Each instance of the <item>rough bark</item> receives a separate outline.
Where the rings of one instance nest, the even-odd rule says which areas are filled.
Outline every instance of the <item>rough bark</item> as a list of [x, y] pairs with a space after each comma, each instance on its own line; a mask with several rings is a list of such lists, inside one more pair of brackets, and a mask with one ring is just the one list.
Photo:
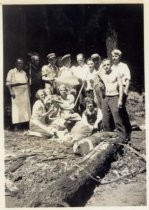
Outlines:
[[76, 164], [72, 167], [62, 176], [56, 181], [52, 184], [47, 184], [47, 187], [41, 191], [39, 189], [35, 189], [35, 192], [37, 192], [32, 200], [28, 201], [28, 207], [54, 207], [77, 206], [81, 206], [83, 202], [86, 202], [86, 197], [90, 195], [92, 192], [96, 184], [99, 183], [96, 177], [98, 174], [98, 177], [102, 178], [108, 170], [114, 154], [115, 154], [117, 150], [117, 146], [108, 142], [102, 142], [94, 148], [94, 149], [91, 153], [90, 157], [85, 160], [85, 158], [80, 163]]

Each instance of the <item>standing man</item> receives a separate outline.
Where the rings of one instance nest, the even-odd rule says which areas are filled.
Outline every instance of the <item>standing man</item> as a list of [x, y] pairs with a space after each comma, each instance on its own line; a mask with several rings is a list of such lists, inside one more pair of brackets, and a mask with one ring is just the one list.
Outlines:
[[72, 68], [73, 74], [79, 79], [80, 83], [81, 84], [77, 86], [77, 95], [82, 87], [82, 92], [80, 94], [78, 106], [79, 110], [78, 110], [80, 113], [81, 114], [84, 109], [85, 111], [85, 99], [84, 101], [85, 95], [85, 91], [84, 86], [87, 76], [89, 72], [89, 68], [87, 64], [85, 62], [85, 58], [83, 54], [84, 53], [80, 53], [76, 55], [77, 65], [77, 66]]
[[30, 91], [31, 97], [31, 104], [32, 106], [35, 101], [35, 95], [38, 89], [41, 89], [43, 87], [41, 75], [40, 56], [36, 53], [35, 53], [31, 55], [31, 59], [29, 64], [25, 69], [29, 78]]
[[125, 142], [127, 141], [127, 135], [125, 127], [123, 124], [123, 122], [122, 118], [120, 114], [120, 110], [122, 107], [123, 88], [122, 85], [121, 78], [118, 72], [111, 69], [111, 61], [108, 59], [104, 59], [102, 62], [103, 72], [102, 70], [101, 77], [105, 85], [105, 95], [103, 99], [102, 105], [103, 121], [103, 129], [106, 131], [111, 131], [110, 124], [110, 111], [112, 114], [112, 116], [114, 120], [115, 125], [120, 141], [124, 143]]
[[122, 80], [123, 90], [123, 105], [121, 110], [121, 114], [123, 121], [124, 124], [127, 132], [128, 137], [130, 138], [131, 130], [131, 126], [128, 114], [126, 108], [126, 102], [128, 95], [128, 94], [130, 83], [131, 76], [129, 68], [127, 64], [120, 61], [121, 60], [122, 52], [118, 49], [114, 49], [111, 53], [112, 59], [112, 63], [113, 63], [112, 67], [111, 67], [113, 71], [118, 71]]
[[53, 94], [55, 91], [55, 83], [54, 81], [55, 79], [58, 75], [58, 67], [55, 65], [56, 61], [56, 57], [55, 53], [51, 53], [47, 55], [48, 60], [48, 64], [43, 66], [41, 71], [42, 77], [43, 82], [44, 80], [45, 85], [45, 89], [50, 89]]
[[99, 71], [101, 62], [101, 56], [97, 53], [95, 53], [91, 55], [92, 60], [93, 59], [96, 72], [97, 71]]
[[86, 78], [86, 91], [90, 90], [94, 90], [94, 81], [96, 76], [96, 72], [94, 62], [92, 58], [89, 58], [87, 61], [87, 63], [89, 70], [88, 74]]
[[96, 75], [94, 83], [95, 96], [96, 100], [97, 107], [101, 109], [102, 105], [102, 100], [104, 93], [104, 86], [103, 82], [100, 77], [100, 72], [102, 71], [101, 64], [101, 56], [97, 53], [93, 54], [92, 53], [91, 57], [94, 63], [94, 67], [96, 71]]
[[83, 54], [81, 53], [79, 54], [77, 54], [76, 58], [78, 66], [77, 64], [77, 66], [72, 69], [74, 70], [72, 70], [74, 75], [77, 77], [83, 82], [86, 78], [89, 71], [89, 69], [86, 63], [85, 64], [85, 59]]

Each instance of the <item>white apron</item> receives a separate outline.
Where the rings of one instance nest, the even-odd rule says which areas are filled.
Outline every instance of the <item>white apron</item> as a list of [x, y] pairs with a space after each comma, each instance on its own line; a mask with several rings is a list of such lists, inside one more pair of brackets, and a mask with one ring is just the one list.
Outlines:
[[[12, 87], [13, 93], [15, 94], [15, 98], [13, 100], [13, 98], [11, 99], [12, 103], [12, 122], [13, 124], [27, 122], [30, 120], [31, 115], [31, 111], [29, 95], [28, 85], [26, 84], [25, 85], [15, 86]], [[7, 77], [7, 82], [10, 82], [10, 84], [19, 83], [26, 83], [27, 81], [28, 80], [25, 72], [22, 70], [19, 72], [16, 68], [9, 71]]]

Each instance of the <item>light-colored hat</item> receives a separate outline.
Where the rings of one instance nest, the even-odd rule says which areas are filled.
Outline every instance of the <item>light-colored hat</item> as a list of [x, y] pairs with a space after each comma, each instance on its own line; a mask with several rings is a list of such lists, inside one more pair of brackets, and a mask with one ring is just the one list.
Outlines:
[[117, 55], [121, 56], [122, 54], [122, 53], [119, 49], [115, 49], [113, 50], [112, 50], [111, 54], [113, 55]]
[[56, 58], [56, 57], [55, 53], [51, 53], [47, 55], [47, 58], [50, 59]]
[[93, 54], [91, 56], [92, 59], [98, 59], [96, 58], [101, 59], [101, 56], [97, 53]]
[[65, 61], [64, 60], [71, 57], [71, 55], [69, 54], [64, 55], [61, 59], [61, 61]]

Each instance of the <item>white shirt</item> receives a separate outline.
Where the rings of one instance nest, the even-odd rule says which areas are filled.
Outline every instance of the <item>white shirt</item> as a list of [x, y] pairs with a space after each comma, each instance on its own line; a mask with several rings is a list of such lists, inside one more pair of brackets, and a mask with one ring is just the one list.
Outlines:
[[71, 68], [73, 67], [68, 68], [70, 67], [63, 66], [60, 68], [59, 75], [59, 76], [64, 77], [68, 77], [73, 76], [73, 73]]
[[130, 70], [127, 64], [122, 62], [119, 62], [117, 65], [113, 64], [111, 68], [113, 70], [117, 70], [119, 73], [122, 80], [122, 85], [126, 85], [126, 80], [130, 80], [131, 78]]
[[[96, 70], [93, 70], [93, 72], [90, 72], [90, 70], [86, 78], [87, 84], [87, 90], [91, 90], [94, 89], [94, 81], [96, 77], [97, 73]], [[93, 80], [93, 84], [92, 82]]]
[[102, 81], [103, 80], [105, 87], [105, 95], [108, 96], [112, 96], [119, 95], [118, 86], [118, 78], [120, 78], [119, 72], [116, 70], [112, 70], [108, 75], [105, 70], [105, 72], [102, 72], [101, 77]]
[[[98, 124], [102, 121], [103, 115], [101, 109], [98, 108], [97, 111], [97, 118], [94, 124], [95, 127], [98, 127]], [[86, 112], [88, 112], [90, 115], [91, 113], [87, 108], [87, 110], [83, 112], [82, 117], [82, 121], [85, 125], [89, 126], [92, 130], [93, 129], [93, 125], [90, 125], [87, 119], [87, 117], [85, 113]]]
[[86, 80], [87, 74], [89, 73], [89, 69], [87, 65], [88, 64], [84, 64], [81, 68], [81, 66], [73, 67], [72, 70], [73, 74], [80, 79], [85, 80]]

